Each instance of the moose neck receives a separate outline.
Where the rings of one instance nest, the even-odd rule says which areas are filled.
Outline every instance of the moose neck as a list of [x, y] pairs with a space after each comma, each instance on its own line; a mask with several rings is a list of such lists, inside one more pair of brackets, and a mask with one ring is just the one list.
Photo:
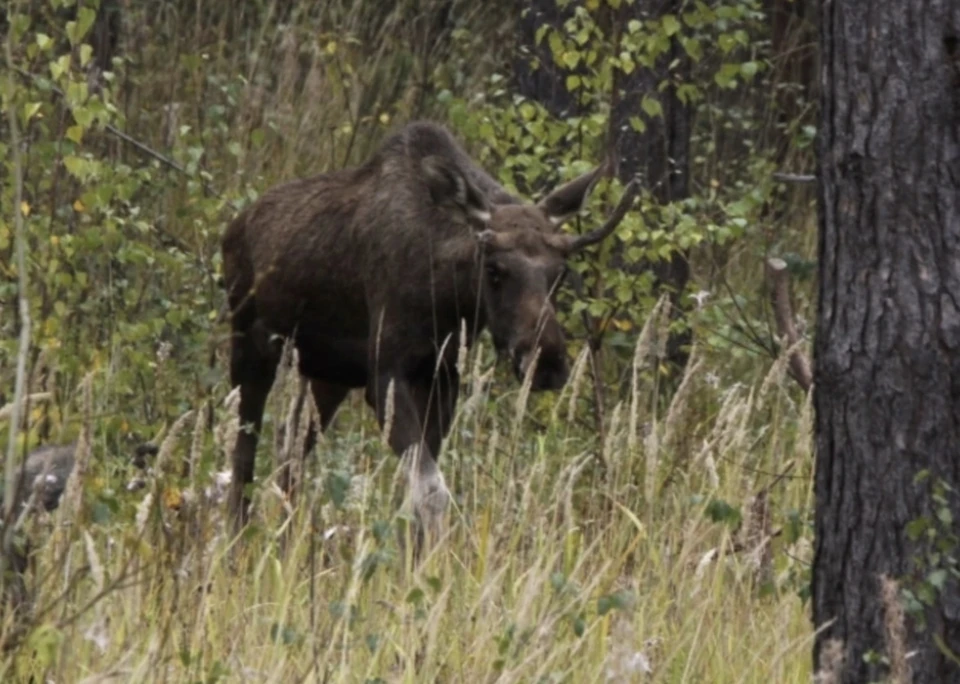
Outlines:
[[434, 299], [436, 308], [432, 313], [437, 327], [438, 344], [442, 344], [448, 335], [453, 335], [448, 344], [459, 345], [462, 328], [466, 325], [467, 346], [471, 346], [476, 337], [486, 326], [486, 315], [482, 299], [482, 258], [479, 245], [473, 234], [446, 240], [435, 253], [434, 267], [435, 278], [433, 287], [438, 296]]

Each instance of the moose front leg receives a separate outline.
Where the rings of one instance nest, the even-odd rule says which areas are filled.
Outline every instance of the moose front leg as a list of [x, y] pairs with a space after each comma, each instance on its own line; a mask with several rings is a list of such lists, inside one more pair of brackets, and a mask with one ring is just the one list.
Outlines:
[[436, 455], [426, 440], [425, 428], [428, 409], [429, 392], [424, 391], [401, 376], [384, 374], [368, 385], [366, 397], [369, 404], [375, 408], [378, 420], [392, 450], [400, 456], [406, 473], [408, 495], [419, 526], [417, 537], [417, 548], [422, 544], [421, 535], [426, 532], [433, 536], [440, 532], [447, 507], [451, 498], [436, 460]]

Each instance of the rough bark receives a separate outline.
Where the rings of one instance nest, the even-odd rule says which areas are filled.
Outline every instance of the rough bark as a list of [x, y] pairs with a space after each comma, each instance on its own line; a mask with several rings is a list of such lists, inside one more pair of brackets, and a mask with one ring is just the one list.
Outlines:
[[[960, 220], [960, 97], [958, 93], [960, 4], [952, 0], [851, 0], [823, 4], [821, 17], [820, 262], [818, 328], [815, 352], [816, 468], [816, 543], [813, 573], [813, 621], [821, 631], [814, 646], [815, 663], [834, 638], [842, 642], [845, 665], [840, 682], [880, 681], [887, 671], [883, 665], [864, 663], [865, 653], [888, 654], [903, 650], [886, 642], [880, 575], [889, 575], [906, 585], [934, 568], [918, 567], [913, 556], [922, 549], [904, 531], [910, 521], [936, 513], [930, 487], [939, 480], [955, 488], [948, 500], [954, 521], [960, 520]], [[927, 628], [922, 631], [909, 613], [906, 622], [906, 648], [914, 682], [960, 682], [960, 668], [935, 646], [935, 638], [960, 654], [960, 591], [952, 578], [926, 613]], [[917, 484], [914, 477], [928, 470], [929, 480]]]

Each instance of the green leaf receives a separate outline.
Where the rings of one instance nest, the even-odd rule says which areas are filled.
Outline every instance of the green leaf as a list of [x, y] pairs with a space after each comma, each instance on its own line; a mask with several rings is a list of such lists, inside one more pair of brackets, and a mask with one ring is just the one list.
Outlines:
[[759, 67], [757, 62], [753, 61], [748, 61], [740, 65], [740, 72], [745, 78], [749, 79], [753, 77], [757, 72]]
[[87, 170], [88, 166], [87, 161], [79, 157], [70, 155], [63, 158], [63, 162], [69, 173], [79, 179], [84, 180], [87, 175]]
[[633, 597], [631, 593], [624, 590], [620, 590], [612, 594], [598, 598], [597, 612], [601, 617], [612, 609], [621, 610], [629, 608], [633, 601]]
[[[379, 645], [380, 639], [379, 635], [373, 634], [367, 634], [365, 638], [365, 643], [367, 647], [371, 654], [375, 653]], [[370, 681], [375, 681], [373, 680], [367, 680]]]
[[88, 44], [85, 43], [80, 46], [80, 62], [81, 66], [86, 66], [89, 62], [92, 56], [93, 51], [92, 47]]
[[952, 513], [950, 509], [946, 507], [938, 508], [937, 516], [941, 523], [948, 527], [952, 526], [953, 520]]
[[573, 620], [573, 630], [576, 636], [579, 638], [583, 636], [585, 632], [586, 628], [586, 622], [582, 616], [576, 616]]
[[[15, 15], [13, 19], [10, 23], [12, 29], [10, 33], [14, 43], [18, 43], [29, 28], [31, 23], [30, 16], [25, 13]], [[9, 2], [7, 6], [11, 6]]]
[[575, 74], [573, 74], [566, 77], [566, 86], [569, 91], [573, 91], [578, 89], [581, 84], [581, 77]]
[[564, 47], [561, 39], [557, 32], [552, 32], [548, 38], [548, 43], [552, 54], [555, 60], [558, 60], [559, 56], [564, 52]]
[[88, 7], [79, 7], [76, 22], [70, 22], [70, 24], [75, 24], [72, 36], [68, 23], [68, 38], [70, 38], [71, 44], [75, 45], [80, 42], [87, 33], [95, 21], [96, 15], [96, 11]]
[[659, 100], [649, 96], [645, 96], [642, 100], [641, 105], [642, 109], [651, 117], [662, 116], [662, 107]]
[[49, 67], [52, 76], [55, 80], [59, 80], [62, 75], [70, 69], [70, 54], [65, 54], [56, 60], [50, 63]]
[[52, 46], [53, 42], [51, 38], [47, 34], [41, 33], [37, 33], [35, 38], [37, 44], [41, 50], [46, 50]]
[[705, 510], [708, 517], [714, 522], [722, 522], [734, 527], [741, 521], [742, 515], [739, 509], [720, 499], [712, 499]]
[[61, 630], [51, 624], [44, 624], [34, 630], [27, 642], [27, 647], [35, 653], [34, 657], [40, 667], [46, 668], [53, 664], [54, 660], [62, 642], [64, 636]]
[[672, 36], [680, 30], [681, 26], [679, 21], [673, 14], [667, 14], [662, 18], [661, 23], [664, 31], [667, 36]]
[[723, 53], [726, 54], [730, 52], [737, 44], [736, 38], [731, 34], [725, 33], [721, 33], [718, 37], [717, 41]]
[[546, 32], [551, 28], [550, 24], [545, 22], [541, 26], [536, 29], [535, 36], [535, 45], [540, 45]]
[[298, 643], [301, 639], [300, 635], [291, 627], [282, 625], [275, 623], [271, 626], [270, 633], [271, 640], [275, 643], [281, 643], [285, 646], [292, 645]]
[[41, 108], [41, 102], [30, 102], [23, 105], [22, 116], [23, 125], [26, 125]]
[[736, 87], [736, 77], [740, 72], [740, 68], [739, 64], [727, 63], [721, 66], [720, 70], [716, 73], [714, 78], [716, 83], [723, 88], [732, 88]]
[[680, 41], [687, 55], [696, 62], [699, 62], [703, 54], [702, 45], [698, 39], [694, 38], [681, 37]]
[[325, 484], [326, 493], [330, 498], [336, 508], [342, 508], [349, 493], [351, 481], [349, 476], [341, 472], [334, 471], [328, 474]]
[[576, 68], [580, 61], [581, 56], [579, 52], [575, 51], [568, 51], [563, 54], [562, 58], [562, 62], [567, 68], [572, 69]]
[[948, 575], [947, 570], [941, 568], [931, 572], [927, 578], [928, 582], [939, 591], [942, 591], [945, 585]]
[[69, 139], [78, 144], [82, 142], [84, 131], [84, 127], [77, 125], [69, 127], [68, 128], [65, 135]]

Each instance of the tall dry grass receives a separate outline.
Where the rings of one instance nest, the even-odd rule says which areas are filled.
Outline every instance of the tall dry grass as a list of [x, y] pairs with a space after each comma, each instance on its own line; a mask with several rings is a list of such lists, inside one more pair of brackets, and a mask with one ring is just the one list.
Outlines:
[[[807, 539], [756, 542], [771, 552], [758, 555], [740, 541], [744, 531], [710, 518], [711, 500], [749, 508], [750, 498], [790, 462], [793, 471], [771, 488], [767, 516], [780, 526], [787, 508], [804, 508], [810, 495], [809, 403], [797, 403], [778, 366], [752, 387], [713, 388], [703, 380], [704, 362], [695, 360], [661, 421], [655, 415], [655, 389], [638, 371], [650, 351], [638, 347], [633, 395], [612, 412], [601, 446], [568, 421], [570, 404], [584, 389], [582, 372], [558, 395], [538, 399], [554, 406], [538, 433], [530, 428], [526, 388], [496, 384], [490, 358], [482, 347], [459, 354], [465, 366], [461, 403], [440, 464], [455, 497], [448, 532], [416, 567], [398, 544], [398, 467], [367, 413], [346, 408], [304, 467], [300, 498], [288, 502], [276, 481], [296, 445], [302, 444], [306, 421], [291, 416], [300, 381], [292, 369], [279, 375], [271, 400], [259, 459], [272, 464], [254, 493], [254, 525], [238, 540], [227, 534], [212, 479], [223, 468], [237, 430], [235, 394], [217, 408], [213, 437], [204, 437], [201, 411], [184, 413], [166, 433], [149, 485], [124, 504], [136, 514], [133, 525], [123, 514], [97, 521], [94, 494], [66, 500], [56, 519], [34, 522], [29, 534], [40, 542], [30, 583], [36, 601], [30, 630], [0, 664], [2, 681], [176, 681], [445, 681], [479, 682], [602, 681], [807, 682], [810, 677], [810, 622], [792, 579], [809, 559]], [[95, 488], [105, 465], [97, 461], [97, 426], [84, 411], [93, 454], [80, 484]], [[687, 415], [694, 398], [717, 407], [698, 424]], [[13, 625], [6, 621], [0, 639], [11, 639]], [[181, 476], [182, 463], [195, 465], [190, 477]], [[682, 453], [677, 445], [696, 443], [697, 450]]]

